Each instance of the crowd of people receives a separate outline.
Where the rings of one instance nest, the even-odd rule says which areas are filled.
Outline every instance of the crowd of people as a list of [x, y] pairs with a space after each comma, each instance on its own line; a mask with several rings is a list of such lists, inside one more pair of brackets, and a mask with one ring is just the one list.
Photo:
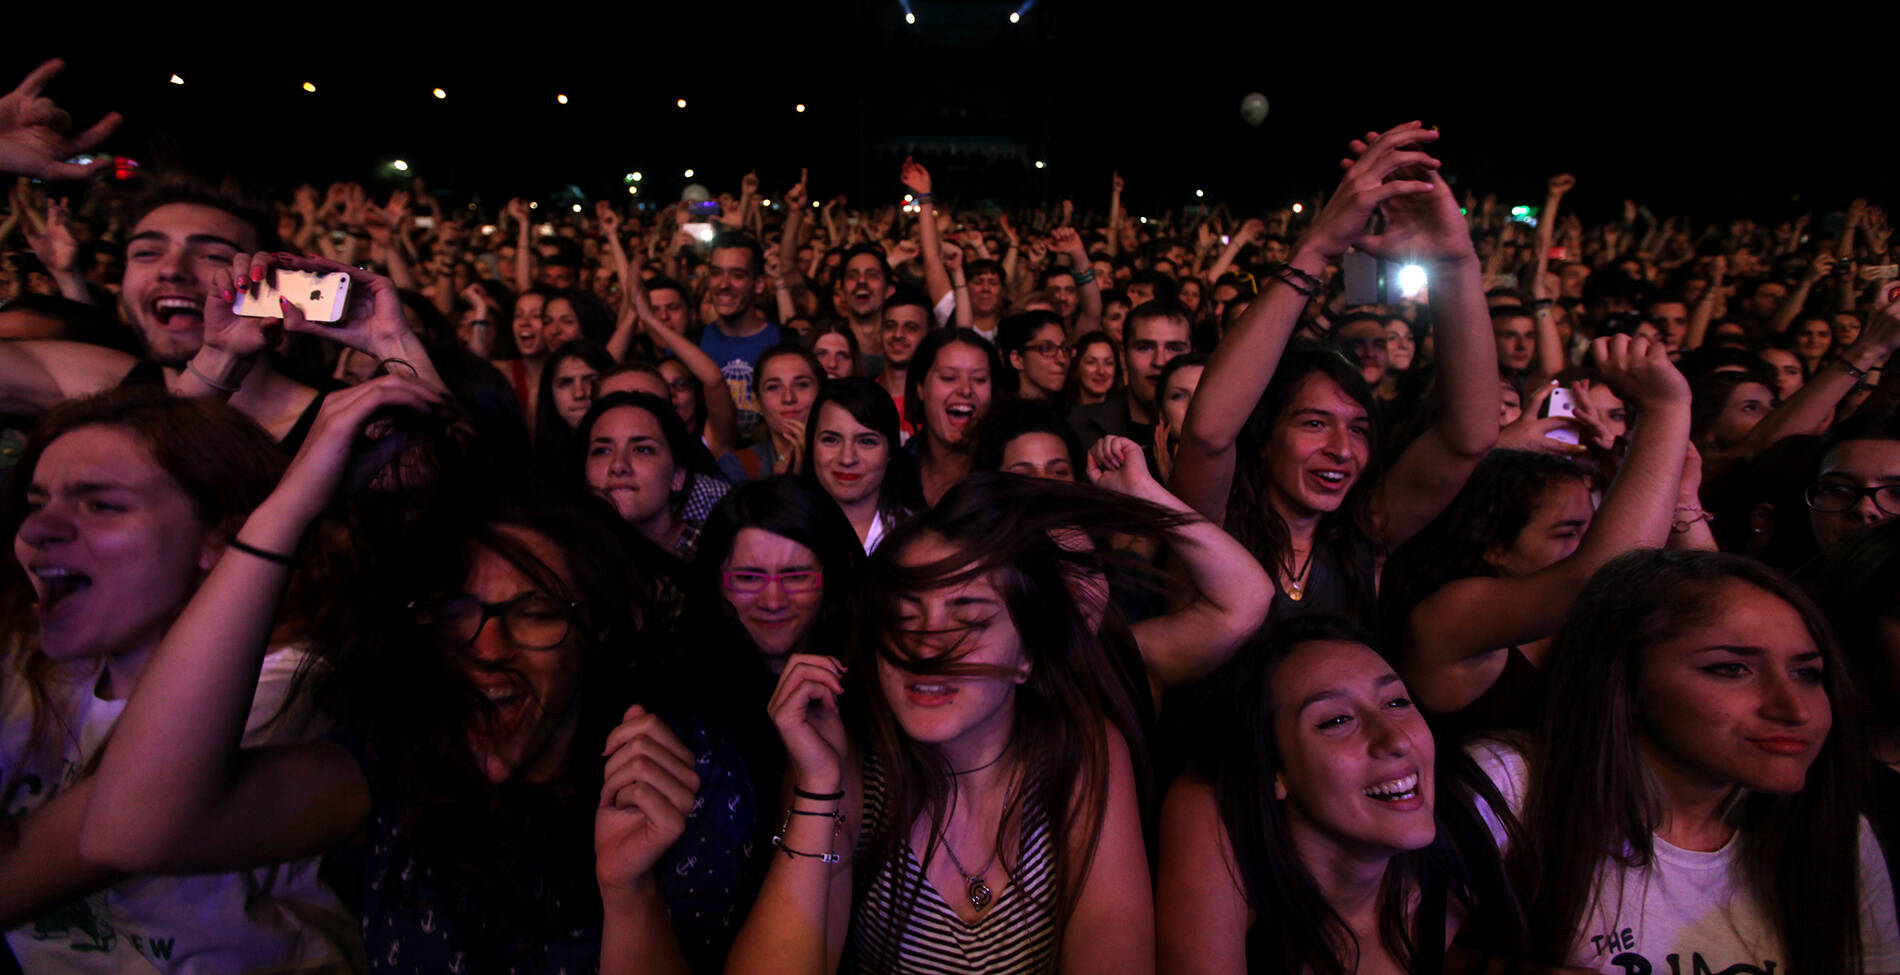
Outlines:
[[[114, 116], [81, 130], [45, 94], [56, 60], [0, 100], [0, 171], [19, 178], [0, 228], [0, 463], [16, 567], [0, 578], [0, 911], [13, 961], [27, 972], [821, 972], [1900, 973], [1900, 377], [1881, 368], [1900, 343], [1900, 271], [1884, 211], [1863, 201], [1780, 224], [1661, 217], [1634, 203], [1602, 225], [1563, 212], [1570, 175], [1534, 210], [1451, 191], [1433, 130], [1415, 121], [1351, 139], [1330, 194], [1253, 218], [1215, 207], [1131, 217], [1114, 177], [1105, 211], [957, 208], [921, 161], [906, 161], [879, 202], [819, 201], [813, 177], [654, 208], [448, 202], [418, 183], [380, 199], [352, 183], [274, 193], [230, 177], [150, 172], [126, 192], [72, 157], [111, 144]], [[306, 275], [346, 277], [348, 300], [324, 316]]]

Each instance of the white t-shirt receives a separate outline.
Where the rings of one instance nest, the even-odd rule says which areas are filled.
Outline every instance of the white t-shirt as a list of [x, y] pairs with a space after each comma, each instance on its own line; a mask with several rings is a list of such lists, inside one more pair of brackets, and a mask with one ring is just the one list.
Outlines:
[[[1745, 884], [1737, 838], [1713, 853], [1683, 850], [1652, 836], [1654, 856], [1647, 868], [1626, 868], [1606, 856], [1578, 942], [1571, 947], [1568, 964], [1610, 973], [1787, 972], [1787, 963], [1773, 920]], [[1900, 972], [1900, 928], [1884, 856], [1865, 818], [1859, 824], [1860, 921], [1864, 972]], [[1468, 749], [1516, 813], [1522, 810], [1528, 779], [1526, 760], [1517, 750], [1494, 741], [1476, 741]], [[1480, 809], [1501, 848], [1506, 838], [1501, 822], [1481, 802]]]
[[[24, 971], [75, 973], [272, 973], [359, 972], [363, 967], [356, 919], [318, 879], [319, 857], [251, 871], [191, 876], [136, 876], [66, 903], [5, 934]], [[25, 654], [16, 651], [0, 659], [0, 813], [14, 820], [35, 809], [79, 778], [124, 710], [125, 700], [103, 700], [95, 694], [104, 661], [94, 661], [50, 675], [44, 680], [53, 713], [31, 755], [33, 715], [29, 685], [19, 668]], [[311, 709], [299, 702], [280, 715], [303, 653], [286, 647], [267, 654], [246, 727], [245, 746], [310, 742], [323, 731]]]

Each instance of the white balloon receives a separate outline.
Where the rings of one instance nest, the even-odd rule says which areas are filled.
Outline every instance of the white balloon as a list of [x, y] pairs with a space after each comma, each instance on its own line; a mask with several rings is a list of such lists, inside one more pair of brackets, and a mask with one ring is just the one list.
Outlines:
[[686, 185], [682, 193], [682, 202], [704, 202], [710, 199], [710, 194], [707, 188], [697, 182]]
[[1240, 112], [1244, 121], [1251, 126], [1259, 127], [1268, 114], [1269, 106], [1268, 100], [1264, 94], [1257, 92], [1246, 94], [1242, 100], [1240, 108]]

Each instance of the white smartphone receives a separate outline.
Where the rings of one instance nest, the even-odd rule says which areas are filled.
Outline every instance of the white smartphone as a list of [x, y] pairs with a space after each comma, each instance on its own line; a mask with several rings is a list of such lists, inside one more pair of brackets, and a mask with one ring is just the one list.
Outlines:
[[[1544, 404], [1543, 417], [1575, 417], [1575, 405], [1570, 390], [1562, 386], [1556, 386]], [[1547, 438], [1574, 445], [1580, 442], [1579, 432], [1573, 427], [1565, 426], [1550, 431], [1546, 434]]]
[[248, 290], [240, 291], [234, 304], [234, 313], [242, 317], [273, 318], [280, 317], [279, 297], [284, 298], [299, 309], [306, 319], [313, 322], [329, 323], [342, 320], [347, 307], [350, 278], [346, 272], [323, 273], [281, 268], [275, 268], [257, 288], [255, 297]]

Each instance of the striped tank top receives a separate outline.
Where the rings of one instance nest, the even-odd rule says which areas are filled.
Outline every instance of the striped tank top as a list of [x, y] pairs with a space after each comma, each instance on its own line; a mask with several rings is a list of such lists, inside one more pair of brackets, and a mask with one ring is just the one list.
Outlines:
[[[907, 849], [898, 863], [872, 863], [871, 839], [889, 814], [885, 776], [875, 757], [867, 756], [864, 767], [863, 822], [856, 851], [852, 921], [842, 972], [1010, 975], [1053, 971], [1056, 942], [1055, 918], [1056, 884], [1051, 832], [1045, 810], [1026, 807], [1021, 831], [1022, 847], [1013, 873], [977, 924], [966, 924], [928, 881], [916, 852]], [[909, 903], [908, 917], [897, 916]]]

